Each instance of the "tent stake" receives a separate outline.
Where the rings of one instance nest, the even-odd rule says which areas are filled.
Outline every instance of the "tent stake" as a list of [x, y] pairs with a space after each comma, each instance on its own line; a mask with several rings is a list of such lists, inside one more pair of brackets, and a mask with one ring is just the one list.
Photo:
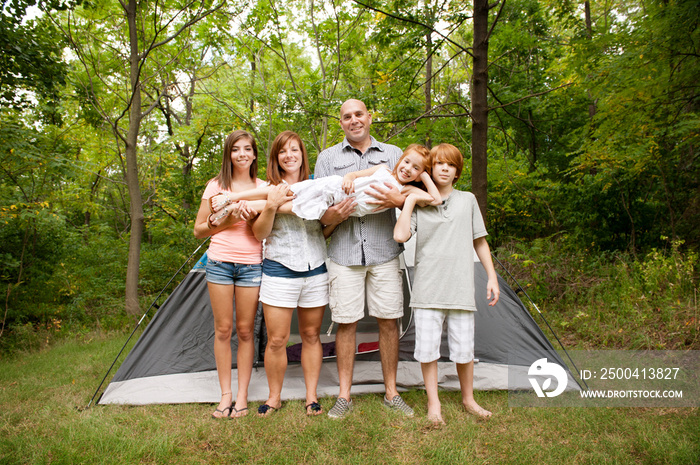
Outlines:
[[85, 409], [89, 409], [110, 373], [129, 342], [144, 320], [152, 308], [155, 307], [157, 302], [165, 291], [170, 285], [175, 278], [189, 262], [192, 258], [211, 238], [207, 237], [186, 260], [168, 281], [140, 319], [115, 358], [99, 385]]

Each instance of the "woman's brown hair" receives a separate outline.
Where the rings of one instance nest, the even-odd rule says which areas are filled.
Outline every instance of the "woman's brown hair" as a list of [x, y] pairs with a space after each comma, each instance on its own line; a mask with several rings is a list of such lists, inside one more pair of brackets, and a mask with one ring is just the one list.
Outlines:
[[286, 144], [291, 140], [297, 140], [302, 154], [302, 163], [300, 168], [299, 179], [296, 181], [301, 181], [309, 179], [310, 170], [307, 153], [303, 142], [298, 134], [292, 131], [282, 131], [275, 139], [272, 143], [268, 159], [267, 172], [267, 179], [273, 186], [281, 183], [284, 177], [284, 172], [279, 163], [279, 153]]

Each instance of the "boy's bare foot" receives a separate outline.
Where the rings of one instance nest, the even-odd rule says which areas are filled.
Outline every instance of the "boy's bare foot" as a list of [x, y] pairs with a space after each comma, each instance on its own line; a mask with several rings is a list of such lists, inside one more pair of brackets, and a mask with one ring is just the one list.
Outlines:
[[436, 427], [440, 426], [445, 425], [445, 423], [443, 419], [439, 413], [437, 414], [430, 414], [430, 412], [427, 416], [428, 421], [432, 424], [432, 426]]
[[463, 402], [465, 409], [468, 413], [473, 415], [483, 420], [487, 420], [492, 416], [492, 412], [484, 409], [480, 406], [474, 401], [470, 402]]
[[441, 405], [439, 401], [434, 403], [428, 402], [427, 420], [431, 422], [433, 426], [445, 425], [444, 421], [441, 414]]

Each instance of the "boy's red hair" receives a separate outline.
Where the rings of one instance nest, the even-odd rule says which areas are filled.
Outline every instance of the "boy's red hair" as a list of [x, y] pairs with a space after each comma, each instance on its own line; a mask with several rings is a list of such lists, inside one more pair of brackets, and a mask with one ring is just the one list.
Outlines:
[[437, 146], [432, 148], [430, 152], [431, 160], [431, 167], [437, 162], [446, 162], [456, 167], [456, 176], [452, 183], [454, 185], [460, 177], [462, 172], [464, 161], [462, 154], [455, 146], [447, 143], [442, 143]]

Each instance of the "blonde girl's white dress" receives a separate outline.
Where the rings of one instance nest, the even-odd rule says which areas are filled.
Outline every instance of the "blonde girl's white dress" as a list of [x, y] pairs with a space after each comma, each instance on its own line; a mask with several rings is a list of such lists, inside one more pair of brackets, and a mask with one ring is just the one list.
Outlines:
[[375, 212], [376, 205], [367, 202], [377, 200], [367, 192], [372, 184], [384, 186], [386, 181], [401, 191], [402, 187], [387, 168], [383, 167], [370, 176], [357, 178], [354, 182], [354, 194], [347, 195], [342, 188], [343, 177], [335, 175], [294, 183], [290, 188], [296, 197], [292, 200], [292, 210], [298, 217], [309, 220], [319, 220], [329, 207], [338, 203], [348, 197], [353, 197], [357, 203], [356, 211], [350, 216], [361, 217]]

